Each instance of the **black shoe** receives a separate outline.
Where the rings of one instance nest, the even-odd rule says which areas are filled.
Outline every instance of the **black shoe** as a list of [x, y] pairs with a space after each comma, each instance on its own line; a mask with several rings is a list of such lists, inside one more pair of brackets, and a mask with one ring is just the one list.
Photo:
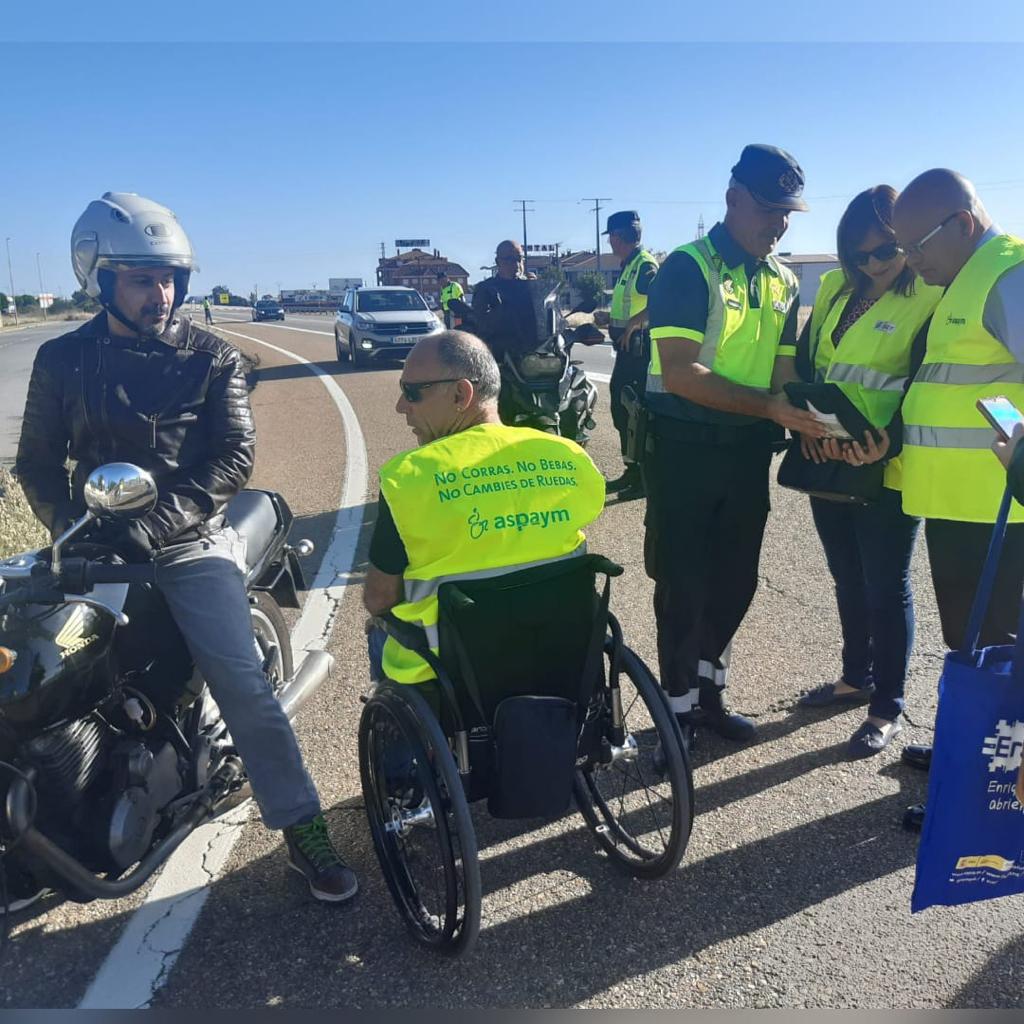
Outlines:
[[[696, 735], [693, 723], [686, 716], [676, 715], [684, 750], [688, 757], [692, 756], [692, 752], [695, 745]], [[661, 741], [659, 739], [652, 756], [653, 768], [660, 775], [665, 776], [667, 769], [667, 763]]]
[[634, 464], [626, 465], [624, 472], [616, 479], [606, 482], [606, 493], [612, 494], [628, 490], [639, 487], [643, 491], [640, 467]]
[[850, 693], [836, 693], [837, 683], [826, 683], [801, 696], [798, 701], [799, 706], [813, 708], [844, 704], [855, 705], [868, 703], [875, 691], [875, 686], [871, 684], [861, 687]]
[[345, 865], [332, 845], [323, 815], [319, 814], [309, 822], [288, 827], [283, 830], [289, 854], [289, 866], [304, 876], [314, 897], [324, 902], [341, 902], [352, 898], [358, 890], [358, 883], [354, 872]]
[[848, 758], [857, 759], [873, 756], [886, 748], [894, 737], [902, 731], [902, 727], [898, 721], [889, 722], [883, 729], [869, 722], [865, 721], [852, 736], [849, 742], [847, 750]]
[[733, 711], [725, 703], [721, 690], [716, 690], [712, 695], [702, 691], [700, 708], [697, 713], [696, 723], [707, 726], [724, 738], [738, 742], [746, 742], [755, 738], [757, 730], [755, 723], [749, 718]]
[[906, 764], [922, 770], [929, 771], [932, 757], [932, 746], [927, 744], [907, 744], [903, 749], [901, 753], [901, 760]]
[[921, 832], [925, 815], [925, 804], [909, 806], [904, 813], [902, 821], [903, 828], [909, 831]]
[[646, 491], [642, 481], [638, 479], [635, 483], [619, 491], [617, 495], [618, 502], [623, 502], [642, 499], [646, 497]]

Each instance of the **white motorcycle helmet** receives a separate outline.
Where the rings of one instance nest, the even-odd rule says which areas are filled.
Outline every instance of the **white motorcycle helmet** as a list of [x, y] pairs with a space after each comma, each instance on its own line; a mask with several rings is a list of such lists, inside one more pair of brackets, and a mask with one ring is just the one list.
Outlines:
[[71, 239], [71, 258], [77, 280], [88, 295], [99, 300], [106, 310], [133, 330], [137, 327], [119, 313], [114, 304], [114, 271], [142, 267], [169, 267], [175, 269], [175, 295], [173, 309], [181, 305], [187, 293], [190, 273], [197, 269], [190, 241], [173, 212], [160, 204], [134, 193], [107, 192], [98, 200], [91, 202], [74, 226]]

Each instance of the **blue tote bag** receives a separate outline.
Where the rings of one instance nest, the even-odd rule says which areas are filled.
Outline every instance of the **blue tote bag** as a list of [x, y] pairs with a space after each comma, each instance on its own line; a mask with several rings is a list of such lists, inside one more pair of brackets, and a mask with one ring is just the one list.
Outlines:
[[918, 854], [912, 913], [934, 905], [956, 905], [1024, 892], [1024, 811], [1013, 792], [1024, 749], [1024, 619], [1022, 615], [1016, 645], [977, 649], [981, 626], [991, 597], [1012, 497], [1008, 490], [1003, 500], [974, 602], [963, 648], [947, 654], [939, 686], [939, 699], [925, 819]]

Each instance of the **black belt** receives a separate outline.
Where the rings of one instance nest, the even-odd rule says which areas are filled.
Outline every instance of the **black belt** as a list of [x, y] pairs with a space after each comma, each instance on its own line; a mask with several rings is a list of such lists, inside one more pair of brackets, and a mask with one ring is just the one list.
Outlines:
[[783, 429], [769, 420], [760, 420], [750, 424], [717, 424], [686, 421], [663, 416], [653, 416], [647, 429], [657, 440], [664, 441], [717, 446], [769, 446], [783, 439]]

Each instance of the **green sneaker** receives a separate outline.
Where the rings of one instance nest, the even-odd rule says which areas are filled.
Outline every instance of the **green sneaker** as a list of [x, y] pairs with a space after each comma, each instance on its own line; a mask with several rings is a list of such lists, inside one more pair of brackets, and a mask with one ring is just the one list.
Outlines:
[[320, 814], [308, 822], [288, 827], [283, 830], [289, 854], [289, 866], [305, 877], [314, 898], [327, 902], [343, 902], [353, 897], [359, 888], [355, 873], [346, 866], [332, 845], [324, 816]]

